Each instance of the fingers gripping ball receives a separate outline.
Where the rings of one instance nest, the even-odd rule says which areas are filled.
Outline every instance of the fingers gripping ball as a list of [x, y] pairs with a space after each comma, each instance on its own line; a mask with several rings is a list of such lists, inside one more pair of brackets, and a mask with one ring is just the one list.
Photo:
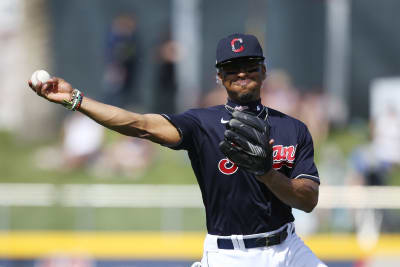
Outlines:
[[37, 70], [32, 74], [31, 79], [33, 86], [35, 86], [40, 82], [44, 83], [48, 81], [51, 78], [49, 73], [47, 71], [43, 70]]
[[269, 143], [270, 136], [268, 123], [254, 115], [246, 112], [235, 111], [232, 118], [227, 125], [227, 129], [224, 133], [224, 140], [220, 142], [219, 146], [221, 151], [232, 161], [239, 166], [257, 175], [261, 175], [269, 171], [272, 167], [272, 149]]

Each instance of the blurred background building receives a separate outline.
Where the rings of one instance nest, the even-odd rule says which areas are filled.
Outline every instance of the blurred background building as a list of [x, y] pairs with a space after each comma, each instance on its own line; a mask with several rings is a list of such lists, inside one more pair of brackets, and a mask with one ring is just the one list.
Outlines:
[[321, 258], [327, 261], [329, 266], [398, 266], [400, 245], [400, 190], [400, 69], [399, 0], [253, 0], [249, 1], [229, 0], [149, 0], [145, 1], [123, 0], [0, 0], [0, 82], [0, 266], [184, 266], [201, 257], [204, 228], [204, 214], [198, 189], [185, 152], [173, 152], [148, 142], [120, 136], [95, 124], [81, 115], [72, 113], [35, 96], [26, 84], [33, 70], [45, 69], [55, 76], [63, 77], [90, 97], [138, 112], [170, 113], [183, 111], [192, 107], [222, 104], [226, 101], [226, 93], [216, 82], [214, 65], [216, 44], [221, 37], [236, 32], [254, 33], [259, 39], [266, 55], [268, 77], [263, 87], [263, 103], [305, 121], [315, 141], [317, 163], [322, 181], [319, 208], [310, 215], [295, 211], [298, 230]]

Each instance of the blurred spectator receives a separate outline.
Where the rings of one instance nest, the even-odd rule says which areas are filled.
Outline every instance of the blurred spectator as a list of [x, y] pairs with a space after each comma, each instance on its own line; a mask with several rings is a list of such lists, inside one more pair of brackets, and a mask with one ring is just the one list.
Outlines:
[[140, 102], [138, 90], [134, 90], [134, 86], [137, 81], [138, 60], [139, 52], [136, 28], [137, 23], [135, 17], [131, 15], [119, 15], [114, 19], [107, 37], [106, 52], [106, 68], [104, 76], [104, 93], [103, 98], [106, 103], [122, 107], [129, 105], [131, 101]]
[[346, 125], [347, 122], [349, 118], [349, 109], [348, 104], [345, 103], [345, 100], [339, 98], [331, 95], [327, 94], [323, 96], [325, 100], [324, 107], [324, 111], [329, 121], [329, 127], [335, 129], [342, 129], [347, 126]]
[[324, 94], [320, 93], [308, 92], [301, 97], [301, 101], [299, 105], [299, 112], [297, 117], [306, 124], [313, 138], [314, 143], [317, 145], [326, 140], [329, 132], [329, 117], [327, 108], [327, 99]]
[[40, 148], [35, 154], [35, 162], [36, 166], [42, 169], [64, 169], [71, 170], [84, 168], [93, 162], [100, 152], [102, 148], [104, 136], [104, 128], [96, 123], [92, 120], [80, 113], [74, 113], [64, 121], [62, 132], [62, 141], [61, 145], [45, 147]]
[[63, 140], [62, 151], [63, 151], [65, 167], [69, 169], [75, 169], [84, 167], [92, 161], [98, 154], [101, 150], [104, 137], [104, 128], [86, 116], [78, 112], [76, 112], [66, 119], [64, 123]]
[[151, 164], [154, 154], [154, 145], [146, 140], [124, 136], [118, 136], [117, 140], [106, 146], [92, 167], [92, 172], [97, 176], [103, 177], [107, 176], [111, 177], [116, 175], [134, 178], [140, 178]]
[[387, 105], [381, 114], [372, 120], [370, 123], [369, 139], [367, 143], [356, 147], [352, 152], [350, 156], [350, 164], [352, 168], [351, 181], [354, 183], [364, 185], [386, 185], [390, 171], [393, 165], [400, 163], [400, 116], [398, 115], [395, 106]]
[[369, 143], [357, 147], [353, 150], [350, 156], [351, 176], [350, 182], [353, 184], [362, 185], [385, 185], [389, 168], [389, 165], [379, 160], [373, 145]]
[[201, 99], [200, 104], [201, 107], [207, 107], [217, 105], [223, 105], [226, 103], [227, 99], [227, 94], [226, 90], [223, 86], [217, 85], [214, 89], [210, 91]]
[[261, 98], [264, 105], [282, 112], [294, 117], [298, 119], [299, 103], [300, 97], [298, 92], [292, 84], [291, 78], [285, 71], [281, 70], [274, 70], [269, 72], [267, 78], [264, 83], [263, 90]]
[[154, 94], [154, 102], [155, 106], [153, 108], [154, 112], [159, 113], [174, 113], [176, 109], [176, 94], [177, 90], [176, 67], [177, 62], [180, 60], [180, 52], [181, 48], [179, 43], [171, 38], [170, 33], [167, 33], [165, 38], [157, 48], [156, 55], [156, 74]]
[[[109, 144], [105, 144], [105, 137], [106, 129], [89, 118], [78, 112], [76, 112], [65, 120], [63, 128], [63, 136], [62, 145], [58, 147], [51, 147], [43, 148], [36, 153], [36, 162], [38, 167], [46, 169], [62, 169], [71, 170], [84, 169], [88, 168], [96, 176], [103, 177], [124, 176], [136, 178], [141, 176], [147, 169], [153, 158], [153, 145], [148, 141], [137, 138], [133, 138], [125, 136], [119, 136]], [[61, 153], [62, 158], [58, 157]]]
[[388, 104], [378, 116], [374, 118], [371, 125], [372, 129], [372, 139], [375, 152], [377, 158], [380, 162], [388, 167], [393, 164], [400, 164], [400, 115], [396, 108], [395, 104]]
[[302, 121], [306, 124], [316, 144], [326, 139], [329, 128], [329, 120], [326, 108], [326, 99], [323, 94], [313, 93], [307, 93], [303, 95], [293, 86], [290, 76], [284, 70], [274, 70], [269, 73], [264, 85], [262, 95], [263, 104], [269, 107], [285, 113]]

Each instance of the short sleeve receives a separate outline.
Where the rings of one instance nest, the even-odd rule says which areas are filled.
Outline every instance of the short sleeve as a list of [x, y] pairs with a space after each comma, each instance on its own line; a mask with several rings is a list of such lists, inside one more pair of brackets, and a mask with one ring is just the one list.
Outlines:
[[193, 147], [193, 137], [196, 126], [197, 127], [198, 123], [196, 118], [191, 110], [185, 112], [180, 114], [160, 114], [165, 118], [172, 124], [176, 127], [181, 137], [180, 143], [172, 146], [168, 145], [164, 145], [170, 148], [176, 150], [180, 150], [182, 149], [187, 150], [191, 147]]
[[302, 125], [303, 126], [300, 131], [299, 138], [299, 142], [297, 148], [295, 162], [291, 176], [294, 179], [303, 178], [312, 180], [320, 184], [320, 181], [318, 172], [314, 162], [314, 150], [312, 138], [306, 126]]

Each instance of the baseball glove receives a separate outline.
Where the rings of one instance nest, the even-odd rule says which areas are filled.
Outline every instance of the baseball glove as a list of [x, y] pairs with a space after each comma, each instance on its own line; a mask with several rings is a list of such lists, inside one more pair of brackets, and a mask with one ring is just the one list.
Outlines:
[[225, 154], [225, 156], [237, 165], [251, 172], [256, 175], [262, 175], [267, 172], [272, 168], [272, 148], [269, 142], [269, 126], [267, 122], [250, 113], [244, 112], [236, 111], [232, 113], [233, 117], [226, 126], [228, 128], [224, 133], [224, 140], [220, 142], [219, 146], [221, 151]]

